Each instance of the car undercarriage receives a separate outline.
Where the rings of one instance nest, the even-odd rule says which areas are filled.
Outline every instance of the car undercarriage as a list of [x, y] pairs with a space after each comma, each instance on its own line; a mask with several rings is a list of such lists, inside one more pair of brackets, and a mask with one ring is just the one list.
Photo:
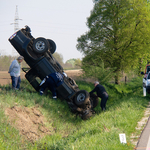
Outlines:
[[[29, 65], [29, 69], [22, 68], [25, 73], [25, 77], [36, 91], [39, 92], [40, 86], [41, 81], [48, 75], [55, 72], [63, 73], [64, 72], [63, 68], [59, 63], [53, 56], [53, 55], [56, 50], [56, 45], [54, 41], [50, 39], [46, 39], [42, 37], [35, 38], [31, 35], [31, 31], [30, 27], [26, 26], [25, 27], [25, 28], [20, 29], [9, 38], [9, 42], [11, 43], [18, 53], [24, 57], [25, 62]], [[68, 105], [72, 112], [78, 114], [81, 118], [85, 120], [91, 117], [94, 113], [94, 108], [97, 106], [98, 102], [98, 98], [95, 94], [89, 95], [89, 93], [85, 90], [80, 90], [78, 86], [75, 81], [71, 78], [67, 76], [68, 77], [64, 77], [64, 81], [62, 85], [60, 85], [57, 89], [58, 97], [65, 100], [68, 104]]]

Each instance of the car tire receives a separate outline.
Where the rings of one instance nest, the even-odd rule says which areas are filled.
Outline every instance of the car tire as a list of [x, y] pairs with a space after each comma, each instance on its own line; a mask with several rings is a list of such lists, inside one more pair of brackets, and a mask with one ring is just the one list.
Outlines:
[[33, 48], [34, 52], [35, 52], [39, 54], [45, 53], [48, 49], [49, 48], [49, 44], [47, 40], [44, 38], [40, 38], [42, 37], [35, 39], [33, 42]]
[[89, 101], [89, 93], [88, 92], [84, 90], [81, 90], [77, 92], [75, 97], [74, 102], [77, 106], [82, 107], [84, 107]]
[[94, 108], [98, 105], [99, 101], [98, 97], [93, 93], [91, 95], [90, 93], [90, 98], [92, 106], [92, 108]]
[[48, 40], [50, 47], [50, 51], [52, 55], [56, 50], [56, 45], [54, 41], [50, 39], [47, 39], [47, 42]]

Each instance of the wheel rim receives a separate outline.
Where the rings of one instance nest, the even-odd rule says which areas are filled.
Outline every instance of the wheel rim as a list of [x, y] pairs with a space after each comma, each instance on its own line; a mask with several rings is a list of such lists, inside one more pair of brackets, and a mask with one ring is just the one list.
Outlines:
[[42, 41], [38, 41], [35, 46], [38, 51], [41, 51], [45, 49], [45, 43]]
[[79, 102], [83, 102], [85, 99], [85, 94], [81, 93], [77, 96], [77, 101]]

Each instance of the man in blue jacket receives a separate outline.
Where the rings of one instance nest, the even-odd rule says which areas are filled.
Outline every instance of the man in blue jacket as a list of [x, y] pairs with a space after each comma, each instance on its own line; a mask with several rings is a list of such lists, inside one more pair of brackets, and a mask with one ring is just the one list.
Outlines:
[[13, 60], [9, 68], [8, 74], [9, 72], [11, 77], [12, 83], [12, 89], [18, 90], [20, 87], [21, 80], [20, 76], [21, 68], [21, 63], [24, 59], [24, 57], [23, 56], [19, 56], [17, 59]]
[[100, 85], [98, 81], [97, 80], [94, 84], [95, 88], [89, 93], [91, 94], [95, 92], [97, 93], [97, 96], [101, 98], [101, 104], [100, 104], [102, 111], [105, 111], [106, 109], [106, 103], [108, 99], [108, 95], [104, 87], [105, 86]]
[[49, 88], [52, 93], [53, 97], [53, 99], [57, 100], [57, 97], [56, 88], [62, 84], [64, 80], [64, 76], [68, 76], [64, 73], [62, 74], [58, 72], [54, 72], [56, 73], [52, 73], [47, 76], [45, 77], [47, 78], [43, 78], [45, 79], [41, 82], [40, 87], [41, 85], [40, 94], [40, 95], [44, 95], [43, 94], [46, 88]]

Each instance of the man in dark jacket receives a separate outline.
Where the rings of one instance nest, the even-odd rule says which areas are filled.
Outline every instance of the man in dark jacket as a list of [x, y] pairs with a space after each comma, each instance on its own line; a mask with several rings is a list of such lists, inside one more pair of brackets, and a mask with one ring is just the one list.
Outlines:
[[105, 111], [106, 109], [106, 103], [108, 99], [108, 95], [104, 87], [105, 86], [100, 85], [98, 81], [97, 80], [94, 84], [95, 88], [89, 93], [91, 94], [95, 92], [97, 93], [97, 96], [101, 98], [101, 104], [100, 104], [102, 111]]
[[46, 88], [49, 88], [52, 93], [53, 97], [53, 99], [57, 100], [57, 97], [56, 88], [62, 84], [64, 80], [63, 78], [65, 78], [63, 77], [67, 75], [64, 73], [62, 74], [58, 72], [54, 72], [56, 73], [52, 73], [47, 76], [46, 75], [46, 79], [45, 77], [44, 79], [40, 84], [41, 88], [40, 91], [40, 95], [44, 95], [43, 94]]

